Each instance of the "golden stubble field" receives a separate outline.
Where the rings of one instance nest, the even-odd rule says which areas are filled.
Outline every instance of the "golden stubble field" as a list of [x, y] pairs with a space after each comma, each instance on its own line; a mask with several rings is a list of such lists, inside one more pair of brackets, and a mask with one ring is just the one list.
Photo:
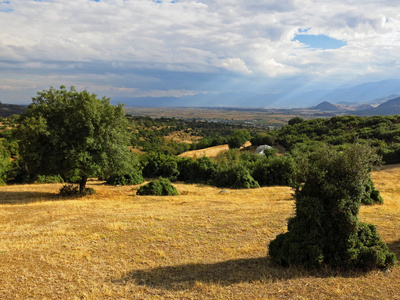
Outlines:
[[[332, 270], [309, 271], [295, 268], [287, 269], [276, 266], [268, 259], [267, 244], [278, 234], [286, 230], [286, 220], [293, 212], [292, 189], [285, 187], [271, 187], [252, 190], [225, 190], [199, 185], [175, 184], [181, 195], [172, 197], [135, 196], [136, 187], [120, 187], [106, 186], [97, 181], [90, 181], [88, 185], [97, 189], [97, 194], [83, 198], [70, 199], [60, 198], [57, 193], [61, 185], [55, 184], [3, 186], [0, 191], [0, 299], [400, 299], [400, 268], [396, 267], [389, 273], [381, 271], [363, 272], [343, 272]], [[383, 239], [400, 258], [400, 207], [399, 203], [400, 187], [400, 166], [386, 168], [373, 174], [375, 184], [381, 191], [386, 204], [361, 208], [360, 220], [376, 224]]]

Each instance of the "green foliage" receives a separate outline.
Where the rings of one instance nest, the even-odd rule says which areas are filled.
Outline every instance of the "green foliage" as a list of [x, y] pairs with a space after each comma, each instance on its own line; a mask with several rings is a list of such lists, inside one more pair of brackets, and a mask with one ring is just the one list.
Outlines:
[[369, 173], [373, 164], [379, 159], [372, 152], [370, 147], [364, 145], [356, 144], [340, 152], [328, 147], [324, 147], [310, 154], [307, 160], [303, 160], [303, 175], [297, 177], [295, 194], [296, 204], [295, 216], [288, 220], [288, 232], [277, 236], [269, 245], [269, 253], [276, 262], [283, 265], [301, 265], [314, 268], [326, 265], [341, 268], [358, 268], [365, 269], [394, 267], [395, 257], [381, 240], [374, 226], [358, 222], [359, 207], [366, 192], [366, 187], [370, 180]]
[[61, 188], [59, 192], [60, 196], [66, 197], [71, 196], [79, 196], [92, 195], [96, 193], [96, 191], [92, 188], [84, 188], [86, 189], [82, 192], [80, 192], [79, 187], [71, 184], [67, 185], [65, 185]]
[[368, 142], [375, 147], [377, 147], [383, 156], [386, 163], [396, 163], [400, 162], [400, 155], [398, 143], [400, 143], [400, 116], [377, 116], [369, 117], [347, 116], [336, 116], [329, 119], [320, 119], [304, 120], [300, 121], [295, 118], [289, 121], [289, 125], [285, 126], [279, 130], [268, 133], [275, 138], [275, 143], [280, 145], [289, 151], [293, 150], [297, 145], [302, 144], [308, 145], [317, 142], [333, 145], [340, 145], [351, 144], [355, 142]]
[[71, 177], [71, 172], [80, 177], [80, 192], [84, 191], [86, 183], [88, 177], [94, 177], [109, 174], [117, 169], [122, 171], [129, 168], [126, 162], [129, 161], [128, 137], [126, 131], [127, 125], [122, 106], [112, 106], [108, 98], [98, 99], [96, 95], [90, 94], [86, 91], [78, 92], [72, 87], [69, 91], [62, 85], [59, 90], [53, 88], [39, 92], [26, 112], [20, 117], [20, 126], [16, 129], [20, 140], [20, 153], [29, 173], [35, 175], [39, 174], [50, 175], [60, 174], [64, 177]]
[[275, 141], [275, 138], [271, 135], [268, 133], [262, 132], [264, 133], [259, 133], [250, 139], [250, 141], [253, 146], [264, 145], [270, 145], [270, 146], [274, 145]]
[[35, 179], [35, 183], [64, 183], [64, 179], [59, 175], [38, 175], [36, 181]]
[[106, 184], [113, 185], [135, 185], [143, 183], [144, 181], [142, 174], [138, 172], [134, 173], [124, 174], [120, 174], [112, 175], [107, 179]]
[[250, 135], [248, 131], [246, 130], [235, 130], [231, 136], [228, 140], [228, 145], [230, 149], [239, 148], [243, 145], [250, 139]]
[[10, 163], [9, 167], [5, 175], [5, 179], [6, 183], [11, 184], [23, 184], [30, 183], [34, 182], [35, 178], [35, 176], [29, 174], [26, 165], [22, 160], [23, 159], [19, 158]]
[[175, 156], [163, 154], [161, 153], [151, 152], [141, 156], [141, 161], [143, 168], [143, 176], [147, 178], [155, 178], [160, 177], [167, 178], [174, 181], [178, 178], [179, 174], [178, 165], [178, 160], [180, 159]]
[[69, 185], [65, 185], [61, 188], [59, 192], [61, 196], [72, 196], [79, 195], [79, 190], [78, 186], [75, 186], [71, 184]]
[[[185, 151], [201, 149], [213, 146], [221, 145], [229, 143], [227, 137], [231, 135], [233, 131], [244, 128], [242, 125], [238, 125], [215, 122], [200, 121], [169, 118], [155, 118], [137, 116], [128, 118], [131, 120], [131, 145], [135, 147], [140, 148], [147, 152], [152, 151], [172, 155], [177, 155]], [[189, 144], [182, 142], [181, 143], [164, 138], [172, 133], [180, 134], [182, 132], [189, 133], [196, 138], [201, 136], [201, 139], [196, 142]]]
[[382, 155], [382, 160], [387, 164], [392, 164], [399, 163], [400, 161], [400, 143], [394, 143], [389, 146], [384, 147], [380, 147], [379, 152], [380, 155]]
[[2, 144], [2, 142], [0, 139], [0, 185], [3, 185], [5, 181], [7, 172], [11, 169], [10, 156], [9, 152], [6, 150]]
[[380, 194], [379, 190], [376, 190], [373, 182], [370, 176], [369, 178], [365, 183], [365, 191], [364, 195], [361, 200], [361, 203], [366, 205], [377, 204], [383, 204], [383, 199], [380, 195]]
[[291, 185], [294, 176], [296, 171], [295, 166], [293, 159], [289, 156], [275, 156], [271, 157], [262, 157], [257, 161], [253, 164], [251, 173], [254, 179], [262, 186], [273, 186], [277, 185], [284, 186]]
[[254, 180], [249, 171], [249, 170], [242, 165], [236, 165], [238, 166], [233, 166], [219, 171], [214, 181], [214, 185], [221, 187], [231, 188], [235, 189], [256, 188], [260, 187], [257, 181]]
[[216, 163], [209, 158], [205, 156], [203, 156], [197, 159], [196, 159], [193, 165], [193, 171], [192, 175], [191, 182], [203, 183], [207, 183], [212, 184], [212, 183], [216, 176], [218, 171], [218, 167], [217, 163]]
[[218, 172], [218, 164], [213, 161], [209, 158], [205, 156], [200, 157], [195, 160], [191, 158], [179, 158], [178, 162], [178, 166], [179, 172], [178, 180], [193, 183], [213, 184], [215, 177]]
[[178, 192], [168, 179], [164, 178], [159, 178], [159, 179], [152, 181], [145, 185], [141, 186], [137, 192], [137, 195], [146, 195], [163, 196], [174, 195], [178, 195]]
[[288, 121], [288, 125], [293, 125], [301, 123], [305, 120], [304, 119], [300, 117], [295, 117], [293, 118]]

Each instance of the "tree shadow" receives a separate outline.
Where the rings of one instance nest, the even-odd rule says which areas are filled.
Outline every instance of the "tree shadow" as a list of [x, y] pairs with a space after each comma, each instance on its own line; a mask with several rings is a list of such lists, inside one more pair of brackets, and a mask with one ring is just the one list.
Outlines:
[[24, 191], [20, 192], [12, 191], [13, 192], [5, 191], [0, 191], [0, 204], [22, 204], [38, 202], [45, 201], [54, 201], [62, 199], [58, 194], [46, 192]]
[[348, 277], [358, 277], [365, 273], [358, 271], [341, 271], [329, 269], [315, 270], [308, 270], [296, 267], [286, 268], [275, 265], [268, 256], [260, 258], [256, 258], [232, 260], [208, 264], [187, 264], [175, 266], [168, 266], [149, 269], [131, 271], [124, 276], [120, 278], [113, 280], [114, 283], [124, 284], [132, 281], [139, 285], [144, 285], [151, 288], [158, 288], [170, 290], [183, 290], [190, 289], [198, 282], [216, 284], [226, 286], [238, 283], [248, 282], [248, 283], [268, 280], [273, 281], [287, 280], [293, 278], [314, 276], [319, 278], [323, 278], [335, 276]]
[[387, 243], [387, 245], [391, 252], [393, 252], [396, 256], [399, 261], [400, 259], [400, 240], [396, 240], [398, 241], [395, 241], [391, 243]]

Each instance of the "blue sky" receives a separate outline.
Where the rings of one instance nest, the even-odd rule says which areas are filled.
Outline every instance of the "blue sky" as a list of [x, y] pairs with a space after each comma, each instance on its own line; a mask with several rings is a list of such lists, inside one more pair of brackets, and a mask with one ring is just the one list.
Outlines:
[[132, 106], [142, 103], [176, 103], [189, 106], [220, 105], [245, 106], [252, 98], [264, 99], [260, 105], [264, 107], [303, 106], [295, 95], [312, 93], [316, 90], [340, 88], [362, 83], [400, 77], [400, 13], [398, 0], [365, 1], [341, 0], [326, 1], [322, 0], [185, 0], [165, 1], [143, 0], [41, 0], [0, 0], [0, 101], [4, 103], [29, 103], [37, 91], [62, 85], [75, 86]]

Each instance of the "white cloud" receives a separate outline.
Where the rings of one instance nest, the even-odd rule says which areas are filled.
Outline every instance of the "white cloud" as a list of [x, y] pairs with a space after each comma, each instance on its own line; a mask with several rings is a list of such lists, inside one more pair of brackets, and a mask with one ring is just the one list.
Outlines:
[[[400, 12], [397, 0], [367, 1], [343, 0], [330, 1], [320, 0], [188, 0], [155, 2], [150, 0], [102, 0], [98, 2], [86, 0], [62, 0], [44, 1], [21, 0], [0, 4], [0, 72], [5, 76], [18, 76], [25, 78], [27, 83], [34, 81], [36, 86], [44, 86], [52, 82], [39, 82], [44, 79], [56, 82], [67, 78], [72, 83], [84, 80], [85, 86], [104, 86], [108, 77], [110, 87], [118, 85], [117, 78], [131, 75], [134, 80], [122, 79], [126, 88], [156, 94], [160, 91], [172, 90], [171, 94], [179, 95], [180, 91], [198, 91], [202, 89], [183, 86], [164, 90], [150, 85], [147, 76], [145, 86], [140, 86], [141, 76], [145, 76], [143, 70], [153, 70], [152, 79], [157, 85], [167, 77], [163, 72], [185, 72], [197, 79], [196, 74], [203, 73], [237, 76], [249, 76], [256, 78], [300, 76], [334, 76], [352, 78], [371, 72], [377, 76], [390, 74], [399, 77], [400, 45]], [[333, 51], [313, 51], [300, 47], [293, 39], [297, 32], [308, 28], [307, 34], [324, 35], [347, 41], [347, 46]]]
[[228, 58], [220, 60], [219, 65], [219, 66], [228, 70], [245, 74], [251, 74], [252, 72], [246, 65], [246, 64], [242, 59], [238, 58]]

